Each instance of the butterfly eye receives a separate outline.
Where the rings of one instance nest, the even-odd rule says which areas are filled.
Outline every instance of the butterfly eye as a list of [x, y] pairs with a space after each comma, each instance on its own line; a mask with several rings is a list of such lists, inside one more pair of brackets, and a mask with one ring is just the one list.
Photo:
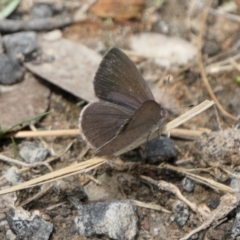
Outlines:
[[162, 117], [162, 118], [166, 118], [168, 114], [168, 110], [166, 108], [162, 108], [161, 111], [161, 113], [160, 113]]

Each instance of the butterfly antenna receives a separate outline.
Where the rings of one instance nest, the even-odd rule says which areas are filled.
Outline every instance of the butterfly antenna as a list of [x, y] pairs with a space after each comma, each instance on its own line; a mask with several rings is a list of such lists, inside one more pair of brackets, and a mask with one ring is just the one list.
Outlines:
[[196, 104], [192, 104], [185, 106], [181, 107], [169, 108], [167, 109], [171, 110], [174, 109], [178, 109], [191, 108], [196, 106]]

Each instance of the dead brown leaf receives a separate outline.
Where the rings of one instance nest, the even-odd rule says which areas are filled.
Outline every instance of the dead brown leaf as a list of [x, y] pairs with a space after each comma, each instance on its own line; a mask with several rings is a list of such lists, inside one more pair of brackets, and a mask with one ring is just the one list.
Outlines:
[[143, 9], [144, 9], [144, 1], [142, 0], [98, 0], [90, 9], [90, 11], [97, 15], [97, 16], [105, 18], [112, 18], [120, 20], [126, 19], [135, 18], [139, 19], [141, 17]]

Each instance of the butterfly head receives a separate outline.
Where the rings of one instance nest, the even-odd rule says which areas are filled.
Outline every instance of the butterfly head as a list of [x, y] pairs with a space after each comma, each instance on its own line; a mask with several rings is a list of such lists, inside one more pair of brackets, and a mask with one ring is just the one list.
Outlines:
[[169, 112], [167, 108], [163, 107], [160, 103], [161, 108], [160, 113], [160, 117], [164, 119], [168, 116], [168, 112]]

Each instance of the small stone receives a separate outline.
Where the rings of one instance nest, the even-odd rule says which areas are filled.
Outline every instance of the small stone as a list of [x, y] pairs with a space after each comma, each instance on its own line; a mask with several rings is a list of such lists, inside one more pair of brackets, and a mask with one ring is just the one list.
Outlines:
[[6, 85], [10, 85], [15, 83], [21, 80], [24, 74], [24, 70], [19, 64], [16, 60], [11, 59], [7, 54], [3, 53], [1, 54], [0, 55], [0, 84]]
[[4, 174], [5, 179], [10, 183], [13, 185], [15, 185], [19, 183], [23, 182], [23, 177], [21, 172], [17, 167], [13, 166], [14, 167], [10, 167]]
[[188, 206], [184, 203], [178, 200], [174, 203], [172, 211], [174, 214], [173, 216], [174, 220], [180, 228], [184, 226], [188, 219], [190, 214], [189, 211]]
[[220, 203], [220, 198], [211, 198], [208, 204], [208, 207], [212, 209], [216, 209]]
[[49, 4], [41, 3], [39, 4], [33, 5], [33, 7], [31, 9], [31, 17], [34, 19], [49, 18], [53, 16], [53, 9], [51, 5]]
[[19, 153], [22, 158], [28, 163], [30, 163], [41, 162], [45, 160], [49, 153], [48, 149], [45, 148], [41, 143], [37, 142], [30, 142], [24, 141], [22, 145], [22, 148], [21, 148]]
[[12, 209], [9, 213], [8, 217], [7, 218], [8, 223], [11, 229], [18, 239], [22, 239], [35, 240], [35, 239], [48, 240], [53, 230], [53, 224], [44, 220], [42, 217], [33, 213], [32, 214], [22, 209]]
[[236, 239], [236, 237], [240, 236], [240, 210], [238, 207], [237, 212], [237, 214], [236, 214], [233, 226], [231, 231], [231, 235], [232, 239]]
[[208, 54], [206, 55], [211, 56], [218, 54], [216, 53], [219, 53], [220, 49], [217, 44], [213, 42], [208, 41], [206, 42], [205, 42], [202, 50], [204, 54]]
[[166, 137], [162, 137], [161, 135], [161, 137], [154, 139], [147, 143], [146, 150], [146, 158], [149, 163], [154, 164], [158, 164], [162, 162], [163, 161], [173, 161], [176, 159], [177, 155], [177, 153], [174, 144], [172, 140]]
[[56, 41], [62, 38], [63, 36], [62, 31], [58, 30], [60, 29], [56, 29], [52, 31], [50, 31], [48, 32], [43, 35], [42, 38], [47, 41], [52, 42]]
[[3, 36], [4, 43], [7, 53], [11, 58], [15, 59], [20, 60], [24, 59], [25, 61], [34, 59], [36, 56], [34, 55], [38, 49], [37, 34], [34, 32], [21, 32], [17, 33], [11, 34]]
[[78, 216], [75, 218], [76, 227], [80, 235], [87, 237], [91, 237], [95, 235], [106, 235], [110, 238], [120, 240], [129, 240], [134, 239], [138, 231], [136, 209], [132, 202], [127, 200], [128, 201], [110, 202], [112, 203], [102, 202], [87, 205], [83, 205], [78, 212]]
[[195, 182], [192, 180], [186, 177], [185, 177], [182, 182], [183, 186], [183, 189], [187, 192], [193, 192], [195, 186]]
[[16, 240], [16, 236], [9, 228], [6, 232], [5, 236], [6, 238], [6, 240]]

